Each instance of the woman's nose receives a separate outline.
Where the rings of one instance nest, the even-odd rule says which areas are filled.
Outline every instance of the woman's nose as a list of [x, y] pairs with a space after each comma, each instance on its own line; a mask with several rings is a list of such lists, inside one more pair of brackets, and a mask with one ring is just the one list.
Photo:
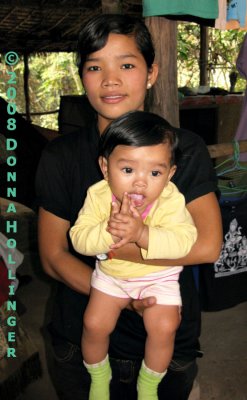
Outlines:
[[102, 85], [104, 87], [114, 86], [118, 86], [122, 83], [121, 82], [120, 78], [116, 72], [117, 71], [107, 71], [104, 76], [103, 78]]

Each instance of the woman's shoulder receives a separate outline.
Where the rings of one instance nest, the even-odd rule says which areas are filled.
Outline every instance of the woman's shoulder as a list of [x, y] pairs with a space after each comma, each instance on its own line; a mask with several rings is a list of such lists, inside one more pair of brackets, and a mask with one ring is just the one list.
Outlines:
[[179, 128], [177, 131], [178, 143], [178, 147], [176, 155], [177, 166], [179, 170], [181, 166], [187, 173], [191, 169], [192, 174], [196, 174], [196, 169], [200, 166], [207, 166], [211, 168], [212, 164], [208, 150], [205, 142], [202, 137], [195, 133], [185, 129]]
[[179, 143], [179, 147], [182, 151], [183, 150], [187, 148], [194, 148], [203, 147], [205, 148], [206, 146], [204, 140], [197, 134], [193, 132], [186, 129], [181, 128], [177, 128], [176, 131]]
[[70, 133], [62, 134], [50, 142], [48, 144], [44, 150], [44, 154], [55, 156], [57, 158], [61, 158], [65, 157], [66, 159], [71, 157], [75, 159], [78, 157], [84, 157], [84, 155], [86, 159], [93, 149], [97, 147], [98, 136], [96, 130], [95, 126], [89, 126], [87, 127], [82, 127]]
[[78, 129], [70, 133], [60, 135], [48, 143], [48, 144], [45, 149], [47, 151], [55, 151], [59, 149], [60, 150], [64, 148], [78, 147], [78, 142], [80, 142], [81, 138], [83, 135], [82, 129]]

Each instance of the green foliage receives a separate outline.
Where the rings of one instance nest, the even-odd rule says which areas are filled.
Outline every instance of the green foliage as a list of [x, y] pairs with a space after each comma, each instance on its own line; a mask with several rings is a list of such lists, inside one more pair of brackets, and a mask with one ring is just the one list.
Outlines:
[[[222, 83], [226, 89], [229, 89], [230, 84], [229, 77], [229, 73], [236, 70], [236, 62], [239, 51], [244, 38], [245, 32], [236, 30], [228, 30], [224, 31], [216, 29], [209, 29], [209, 40], [210, 44], [209, 55], [209, 67], [210, 81], [212, 82], [212, 86], [217, 86], [217, 79], [220, 75], [225, 77]], [[240, 78], [236, 85], [236, 90], [244, 90], [246, 84], [245, 80]]]
[[[211, 28], [208, 29], [209, 41], [208, 70], [209, 78], [209, 86], [220, 87], [229, 90], [230, 86], [229, 73], [236, 70], [236, 61], [244, 36], [247, 32], [235, 30], [222, 30]], [[187, 86], [194, 87], [199, 86], [199, 69], [200, 47], [200, 27], [198, 24], [186, 23], [181, 23], [178, 27], [178, 86]], [[247, 81], [239, 77], [235, 90], [244, 90]]]
[[199, 25], [195, 24], [185, 23], [181, 23], [178, 27], [178, 38], [177, 43], [178, 57], [178, 61], [177, 65], [178, 69], [178, 86], [189, 86], [193, 87], [198, 85], [199, 73], [199, 65], [197, 61], [199, 58], [200, 29]]
[[[30, 62], [30, 69], [31, 73], [30, 80], [34, 84], [32, 89], [36, 94], [35, 99], [36, 109], [33, 109], [33, 112], [38, 111], [52, 111], [59, 110], [60, 96], [68, 95], [81, 94], [82, 92], [82, 86], [77, 71], [72, 53], [56, 53], [53, 54], [33, 56]], [[51, 129], [57, 128], [57, 121], [54, 123], [54, 115], [40, 117], [41, 126], [49, 125]], [[37, 121], [38, 117], [35, 118]]]
[[[81, 81], [77, 72], [77, 68], [74, 61], [74, 53], [47, 53], [45, 54], [30, 55], [29, 60], [29, 71], [30, 69], [29, 80], [30, 113], [41, 113], [59, 110], [60, 96], [69, 95], [82, 94], [83, 92]], [[23, 78], [24, 63], [21, 60], [14, 68], [17, 78], [16, 88], [17, 90], [16, 102], [18, 112], [25, 113], [25, 100], [23, 87], [24, 83]], [[57, 113], [39, 116], [32, 116], [32, 122], [41, 126], [56, 130], [58, 127], [57, 118], [58, 114]], [[9, 78], [3, 66], [3, 80], [1, 80], [0, 93], [2, 97], [6, 98], [6, 91], [7, 83]]]

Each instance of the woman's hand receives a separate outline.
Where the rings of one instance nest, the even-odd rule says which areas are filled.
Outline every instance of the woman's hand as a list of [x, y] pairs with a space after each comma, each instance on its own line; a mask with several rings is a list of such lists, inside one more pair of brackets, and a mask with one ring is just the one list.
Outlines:
[[136, 312], [142, 317], [144, 310], [151, 307], [156, 304], [156, 299], [154, 296], [152, 296], [148, 297], [143, 299], [133, 300], [132, 301], [127, 308], [131, 310]]

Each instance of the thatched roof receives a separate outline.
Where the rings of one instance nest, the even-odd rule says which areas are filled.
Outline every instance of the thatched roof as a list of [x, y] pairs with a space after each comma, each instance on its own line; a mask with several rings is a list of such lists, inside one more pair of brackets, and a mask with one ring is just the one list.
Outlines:
[[[26, 53], [60, 51], [73, 51], [78, 37], [78, 33], [87, 20], [93, 15], [102, 13], [102, 4], [106, 2], [99, 0], [7, 0], [1, 0], [0, 5], [0, 52], [3, 53], [13, 50], [21, 54]], [[122, 12], [132, 14], [141, 15], [141, 0], [122, 0]]]

